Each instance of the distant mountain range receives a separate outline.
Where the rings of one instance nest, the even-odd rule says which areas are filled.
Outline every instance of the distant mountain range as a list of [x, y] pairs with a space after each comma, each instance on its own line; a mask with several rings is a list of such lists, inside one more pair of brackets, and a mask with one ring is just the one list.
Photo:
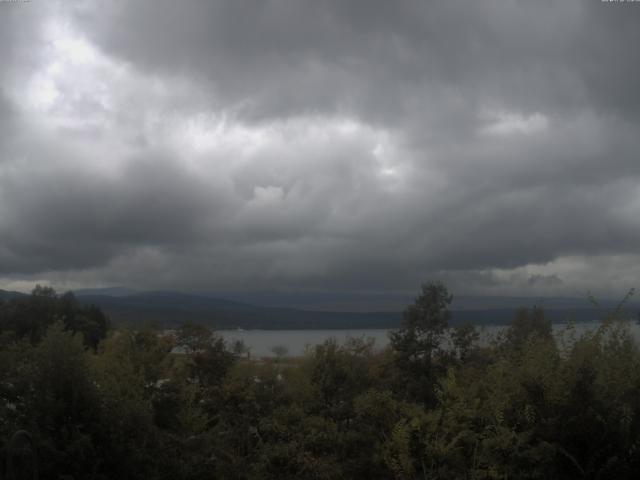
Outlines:
[[[331, 329], [396, 328], [400, 323], [402, 306], [394, 311], [364, 311], [366, 298], [359, 298], [356, 309], [350, 304], [352, 311], [330, 311], [313, 307], [318, 298], [306, 299], [309, 308], [304, 308], [306, 298], [296, 299], [292, 293], [290, 298], [302, 302], [303, 308], [280, 306], [259, 305], [242, 301], [223, 299], [207, 294], [195, 294], [170, 291], [158, 291], [142, 292], [122, 287], [113, 287], [102, 289], [81, 289], [74, 292], [80, 301], [97, 305], [105, 311], [116, 325], [139, 325], [146, 322], [171, 328], [185, 321], [207, 324], [219, 329]], [[616, 301], [601, 301], [601, 309], [594, 308], [586, 299], [565, 298], [487, 297], [460, 296], [454, 299], [452, 324], [468, 322], [478, 325], [505, 324], [511, 321], [517, 308], [523, 306], [541, 305], [550, 319], [555, 322], [564, 322], [572, 319], [578, 321], [594, 321], [602, 318], [607, 310], [615, 307]], [[637, 318], [640, 302], [630, 302], [625, 309], [630, 317]], [[26, 294], [0, 290], [0, 297], [5, 299], [19, 297]], [[373, 307], [380, 305], [373, 301]], [[411, 298], [404, 305], [411, 303]], [[236, 293], [235, 298], [242, 297]]]
[[87, 296], [94, 295], [116, 297], [122, 297], [131, 295], [141, 292], [137, 290], [126, 287], [107, 287], [103, 288], [92, 288], [78, 289], [73, 291], [76, 296]]
[[18, 298], [25, 295], [27, 295], [23, 293], [14, 291], [8, 291], [0, 289], [0, 299], [5, 300], [7, 300], [13, 298]]
[[369, 313], [308, 311], [289, 308], [266, 307], [201, 295], [164, 291], [136, 293], [124, 296], [115, 296], [91, 294], [76, 294], [81, 301], [98, 305], [107, 313], [114, 322], [124, 324], [138, 324], [142, 322], [150, 322], [172, 327], [184, 321], [189, 321], [211, 325], [218, 329], [239, 328], [280, 329], [364, 328], [386, 328], [399, 324], [400, 314], [392, 312], [373, 312]]

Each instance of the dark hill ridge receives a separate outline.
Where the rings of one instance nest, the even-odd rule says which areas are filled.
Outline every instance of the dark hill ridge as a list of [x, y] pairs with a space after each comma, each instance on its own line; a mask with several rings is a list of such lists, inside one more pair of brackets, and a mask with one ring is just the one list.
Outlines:
[[[212, 309], [231, 311], [255, 311], [263, 308], [240, 302], [193, 294], [169, 291], [149, 291], [123, 296], [115, 297], [111, 296], [110, 298], [117, 302], [128, 305], [146, 307], [151, 305], [155, 308], [173, 308], [181, 310], [198, 311], [208, 311]], [[78, 297], [84, 299], [91, 298], [103, 298], [99, 296], [88, 296], [81, 295]]]
[[[415, 293], [399, 292], [352, 292], [348, 291], [328, 292], [286, 292], [281, 291], [269, 292], [262, 291], [250, 292], [221, 291], [216, 293], [206, 292], [198, 292], [203, 296], [221, 298], [233, 301], [266, 307], [291, 308], [298, 310], [353, 312], [400, 312], [415, 300]], [[537, 305], [549, 310], [580, 310], [593, 308], [586, 295], [579, 297], [566, 297], [463, 295], [454, 294], [451, 310], [455, 311], [468, 310], [477, 311], [511, 309], [516, 309], [521, 306], [530, 306]], [[597, 298], [603, 309], [613, 309], [619, 302], [621, 298]], [[628, 308], [640, 308], [640, 304], [632, 298]]]
[[[206, 295], [163, 291], [152, 291], [117, 297], [104, 295], [77, 295], [83, 301], [100, 305], [115, 323], [132, 324], [152, 322], [171, 327], [187, 320], [210, 325], [220, 329], [237, 328], [272, 329], [336, 329], [395, 328], [399, 325], [402, 315], [400, 311], [366, 312], [353, 312], [310, 310], [294, 308], [260, 306], [242, 302], [222, 299]], [[479, 297], [461, 297], [468, 300], [459, 303], [463, 308], [453, 310], [452, 325], [468, 322], [478, 325], [508, 324], [519, 306], [544, 305], [547, 316], [554, 322], [579, 321], [595, 321], [603, 317], [603, 312], [589, 305], [588, 300], [572, 299], [541, 299], [534, 301], [529, 298], [489, 297], [486, 301]], [[638, 304], [630, 305], [627, 310], [631, 312], [637, 311]], [[603, 309], [611, 308], [615, 303], [603, 303]]]
[[18, 298], [26, 295], [26, 294], [19, 292], [13, 291], [9, 291], [0, 289], [0, 299], [6, 300], [14, 298]]
[[139, 293], [139, 291], [131, 288], [119, 286], [114, 287], [92, 288], [77, 289], [73, 292], [78, 296], [86, 296], [93, 295], [110, 296], [117, 297], [126, 296], [134, 294]]
[[115, 323], [134, 324], [145, 322], [154, 322], [169, 327], [175, 326], [184, 321], [191, 321], [211, 325], [218, 328], [303, 329], [344, 328], [387, 328], [397, 325], [401, 314], [390, 312], [359, 313], [345, 312], [323, 312], [264, 307], [204, 296], [173, 292], [146, 292], [122, 297], [116, 297], [93, 295], [78, 295], [81, 301], [98, 305], [108, 314]]
[[[79, 290], [75, 292], [80, 302], [95, 304], [102, 308], [116, 325], [138, 325], [147, 322], [166, 327], [174, 327], [185, 321], [190, 321], [210, 325], [219, 329], [243, 328], [248, 329], [346, 329], [395, 328], [399, 326], [402, 315], [400, 311], [331, 311], [257, 305], [240, 301], [223, 299], [205, 294], [195, 294], [170, 291], [153, 291], [128, 293], [129, 289], [118, 288]], [[524, 297], [461, 297], [453, 304], [452, 325], [468, 322], [478, 325], [503, 325], [510, 322], [519, 306], [543, 305], [547, 316], [554, 322], [579, 321], [596, 321], [602, 318], [605, 312], [615, 306], [616, 302], [604, 300], [601, 311], [590, 305], [586, 299], [558, 298], [535, 299]], [[639, 302], [628, 303], [626, 310], [631, 318], [638, 318]], [[25, 296], [24, 293], [0, 290], [0, 298], [5, 300]]]

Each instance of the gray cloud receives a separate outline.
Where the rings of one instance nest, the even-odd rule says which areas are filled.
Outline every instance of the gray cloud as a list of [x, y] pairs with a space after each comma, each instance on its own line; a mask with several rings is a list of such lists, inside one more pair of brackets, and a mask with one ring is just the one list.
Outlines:
[[[533, 293], [625, 290], [639, 272], [619, 259], [636, 257], [640, 243], [640, 163], [637, 158], [640, 99], [634, 80], [639, 74], [634, 47], [640, 40], [637, 5], [590, 2], [390, 2], [272, 0], [265, 2], [96, 2], [1, 6], [0, 51], [10, 67], [0, 74], [0, 275], [7, 285], [39, 278], [66, 284], [127, 284], [132, 286], [195, 289], [404, 290], [428, 278], [441, 278], [463, 292]], [[605, 286], [596, 272], [608, 272]]]
[[[640, 14], [632, 5], [618, 8], [596, 2], [521, 2], [436, 2], [404, 1], [391, 5], [383, 1], [344, 1], [329, 0], [302, 4], [292, 1], [198, 3], [188, 7], [172, 1], [126, 3], [108, 2], [101, 8], [77, 13], [89, 36], [105, 49], [145, 69], [164, 74], [193, 75], [207, 83], [213, 97], [219, 96], [222, 104], [241, 103], [245, 113], [267, 117], [304, 112], [354, 110], [374, 119], [388, 118], [395, 123], [402, 116], [438, 102], [464, 103], [461, 114], [485, 104], [534, 112], [542, 105], [551, 110], [583, 110], [586, 102], [604, 111], [636, 113], [638, 102], [633, 80], [638, 72], [632, 45], [640, 39], [636, 23]], [[449, 105], [444, 116], [456, 115], [455, 105]]]

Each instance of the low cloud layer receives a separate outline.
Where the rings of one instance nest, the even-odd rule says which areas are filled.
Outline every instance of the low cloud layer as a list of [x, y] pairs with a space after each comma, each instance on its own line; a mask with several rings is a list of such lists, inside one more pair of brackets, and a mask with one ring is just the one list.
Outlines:
[[640, 94], [637, 87], [640, 4], [574, 0], [565, 2], [393, 2], [325, 0], [315, 2], [265, 1], [178, 2], [170, 1], [50, 3], [0, 3], [0, 53], [6, 67], [0, 73], [0, 288], [24, 288], [38, 281], [65, 287], [111, 285], [208, 291], [411, 291], [427, 279], [443, 279], [458, 293], [525, 294], [581, 294], [588, 290], [615, 296], [638, 284], [640, 248]]

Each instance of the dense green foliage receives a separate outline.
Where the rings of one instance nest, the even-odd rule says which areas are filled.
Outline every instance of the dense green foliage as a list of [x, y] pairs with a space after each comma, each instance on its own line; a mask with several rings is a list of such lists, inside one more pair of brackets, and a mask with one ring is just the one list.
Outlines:
[[71, 291], [59, 296], [51, 287], [44, 287], [37, 285], [30, 296], [18, 297], [5, 300], [0, 299], [0, 330], [5, 336], [5, 341], [9, 339], [18, 340], [26, 339], [33, 345], [39, 343], [48, 328], [56, 322], [61, 322], [66, 330], [80, 334], [85, 345], [95, 349], [100, 341], [106, 336], [109, 325], [106, 317], [97, 306], [80, 304]]
[[634, 478], [640, 469], [640, 351], [623, 323], [610, 316], [588, 333], [578, 334], [570, 327], [555, 338], [541, 308], [522, 309], [501, 336], [481, 344], [473, 326], [448, 327], [450, 296], [444, 285], [428, 283], [405, 313], [402, 327], [391, 335], [390, 347], [381, 352], [367, 339], [353, 339], [343, 345], [331, 340], [312, 348], [301, 358], [249, 359], [243, 345], [230, 346], [208, 329], [188, 323], [169, 336], [150, 328], [106, 332], [107, 321], [98, 310], [78, 305], [71, 296], [39, 288], [29, 299], [0, 304], [0, 449], [10, 433], [23, 428], [32, 433], [40, 455], [42, 479], [70, 475], [75, 479], [136, 478], [165, 479], [379, 479]]

